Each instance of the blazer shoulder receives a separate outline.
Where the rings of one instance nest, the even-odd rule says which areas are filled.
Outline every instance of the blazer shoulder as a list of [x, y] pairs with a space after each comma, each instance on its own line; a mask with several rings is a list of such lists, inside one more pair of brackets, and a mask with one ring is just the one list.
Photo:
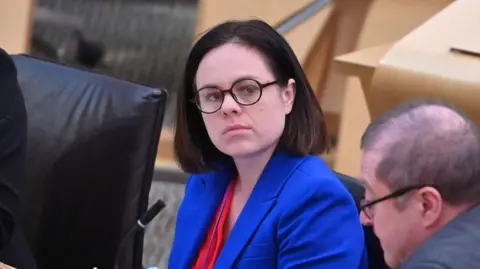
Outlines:
[[288, 183], [294, 186], [290, 187], [298, 188], [302, 188], [309, 189], [322, 186], [327, 187], [345, 189], [338, 177], [332, 169], [326, 164], [324, 160], [317, 156], [313, 156], [309, 155], [311, 156], [306, 156], [304, 160], [297, 168], [292, 174], [290, 179]]
[[305, 159], [292, 174], [284, 186], [281, 196], [299, 201], [300, 200], [310, 199], [314, 197], [322, 197], [322, 200], [335, 199], [339, 199], [343, 200], [347, 199], [353, 204], [355, 204], [351, 194], [337, 176], [320, 157], [314, 156], [307, 156]]
[[205, 180], [210, 180], [208, 179], [212, 177], [209, 172], [204, 174], [190, 174], [188, 178], [185, 187], [185, 192], [187, 192], [190, 190], [194, 190], [199, 188], [200, 187], [204, 187], [205, 185]]
[[278, 214], [277, 237], [282, 253], [280, 263], [281, 267], [289, 267], [295, 265], [299, 266], [299, 261], [304, 261], [302, 268], [318, 267], [327, 268], [363, 268], [367, 266], [361, 262], [366, 260], [364, 235], [355, 203], [352, 197], [332, 170], [318, 157], [308, 156], [302, 162], [292, 173], [277, 200], [279, 207]]
[[188, 178], [186, 185], [185, 190], [187, 192], [191, 191], [195, 192], [200, 190], [203, 191], [207, 188], [214, 188], [214, 189], [220, 185], [225, 185], [221, 183], [227, 183], [229, 180], [227, 172], [223, 171], [212, 171], [204, 173], [192, 174]]
[[338, 179], [333, 171], [321, 157], [313, 155], [309, 155], [305, 157], [304, 156], [304, 161], [301, 163], [297, 169], [297, 171], [302, 173], [307, 177], [318, 177], [320, 174], [322, 178], [327, 178]]

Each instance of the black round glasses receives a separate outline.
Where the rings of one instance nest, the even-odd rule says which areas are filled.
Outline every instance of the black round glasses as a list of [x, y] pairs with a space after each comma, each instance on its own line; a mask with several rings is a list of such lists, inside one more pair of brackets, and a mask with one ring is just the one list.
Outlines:
[[365, 199], [362, 199], [360, 203], [360, 211], [363, 211], [366, 217], [371, 220], [374, 218], [375, 213], [374, 209], [374, 205], [387, 200], [397, 198], [415, 190], [418, 190], [424, 187], [428, 187], [425, 185], [416, 185], [412, 186], [408, 186], [397, 190], [392, 192], [389, 194], [379, 198], [372, 201], [369, 201]]
[[215, 113], [220, 109], [224, 101], [226, 93], [229, 93], [236, 102], [241, 105], [246, 106], [252, 105], [258, 102], [261, 98], [263, 89], [269, 86], [276, 84], [277, 80], [266, 83], [261, 83], [253, 79], [242, 79], [234, 83], [230, 89], [224, 90], [214, 86], [206, 86], [196, 91], [194, 99], [192, 100], [197, 106], [200, 111], [207, 114]]

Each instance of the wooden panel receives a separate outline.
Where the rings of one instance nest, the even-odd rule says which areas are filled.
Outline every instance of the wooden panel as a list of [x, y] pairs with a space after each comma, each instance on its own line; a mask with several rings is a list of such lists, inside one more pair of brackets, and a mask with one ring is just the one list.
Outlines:
[[[233, 0], [229, 1], [219, 0], [200, 0], [198, 6], [197, 21], [195, 34], [197, 39], [200, 34], [214, 26], [224, 21], [232, 19], [249, 19], [258, 18], [263, 20], [273, 26], [311, 2], [311, 0], [300, 0], [296, 1], [284, 0]], [[285, 36], [300, 62], [304, 61], [324, 24], [331, 10], [331, 5], [319, 12], [307, 21], [302, 23], [290, 31]]]
[[284, 0], [232, 0], [228, 1], [220, 0], [198, 0], [198, 15], [196, 27], [196, 35], [223, 21], [231, 19], [260, 18], [273, 25], [279, 22], [284, 18], [296, 10], [298, 10], [307, 4], [311, 2], [311, 0], [300, 0], [296, 1]]
[[480, 125], [480, 62], [480, 57], [476, 55], [475, 50], [480, 51], [480, 36], [479, 32], [480, 20], [479, 14], [480, 6], [480, 0], [457, 0], [424, 24], [395, 44], [383, 58], [374, 75], [371, 89], [367, 91], [372, 117], [374, 118], [406, 99], [418, 97], [437, 98], [450, 101], [465, 110]]
[[11, 54], [28, 53], [30, 46], [30, 40], [33, 24], [33, 18], [34, 0], [0, 0], [0, 46], [9, 53]]
[[334, 69], [339, 72], [346, 75], [357, 77], [361, 80], [365, 82], [369, 82], [372, 78], [376, 69], [380, 64], [381, 60], [384, 56], [392, 47], [394, 43], [389, 43], [381, 45], [360, 50], [337, 57], [336, 57], [334, 65]]
[[[368, 15], [362, 28], [358, 30], [360, 33], [355, 47], [351, 47], [350, 51], [344, 50], [340, 53], [345, 53], [397, 41], [423, 23], [436, 13], [453, 1], [451, 0], [404, 0], [400, 1], [396, 0], [374, 0], [370, 6]], [[327, 111], [340, 114], [342, 112], [344, 96], [345, 85], [339, 84], [338, 79], [328, 84], [322, 96], [322, 107]], [[353, 32], [346, 27], [344, 33]], [[349, 26], [355, 29], [355, 24]]]
[[[405, 0], [401, 1], [393, 0], [376, 0], [372, 5], [364, 26], [361, 32], [356, 50], [366, 49], [364, 54], [350, 55], [353, 64], [347, 70], [372, 75], [372, 61], [376, 61], [384, 54], [391, 44], [399, 40], [447, 6], [453, 0]], [[344, 99], [332, 97], [329, 93], [334, 91], [326, 90], [322, 100], [322, 106], [330, 105], [329, 110], [333, 111], [340, 110], [342, 121], [340, 127], [337, 150], [337, 155], [334, 168], [340, 172], [352, 176], [359, 176], [361, 155], [360, 147], [360, 137], [370, 121], [370, 116], [366, 106], [367, 102], [362, 87], [370, 88], [370, 79], [363, 79], [362, 83], [356, 78], [348, 81]], [[377, 48], [367, 49], [371, 47]]]
[[360, 174], [360, 161], [361, 157], [360, 144], [361, 137], [370, 120], [370, 116], [367, 107], [363, 90], [358, 90], [362, 87], [359, 78], [351, 78], [347, 80], [347, 90], [345, 96], [345, 105], [343, 109], [341, 125], [340, 126], [340, 137], [338, 143], [334, 169], [339, 172], [355, 177]]

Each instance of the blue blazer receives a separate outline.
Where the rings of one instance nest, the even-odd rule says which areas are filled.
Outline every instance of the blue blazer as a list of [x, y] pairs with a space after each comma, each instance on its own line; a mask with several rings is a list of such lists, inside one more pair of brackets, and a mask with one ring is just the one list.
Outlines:
[[[296, 157], [279, 151], [274, 155], [267, 165], [259, 179], [225, 243], [214, 268], [239, 268], [243, 269], [262, 268], [368, 269], [363, 230], [354, 200], [338, 179], [321, 158], [314, 156]], [[176, 269], [191, 268], [197, 257], [199, 249], [203, 243], [217, 208], [222, 199], [228, 184], [234, 175], [234, 169], [225, 169], [204, 174], [192, 175], [187, 184], [184, 198], [178, 212], [175, 235], [169, 261], [169, 268]]]

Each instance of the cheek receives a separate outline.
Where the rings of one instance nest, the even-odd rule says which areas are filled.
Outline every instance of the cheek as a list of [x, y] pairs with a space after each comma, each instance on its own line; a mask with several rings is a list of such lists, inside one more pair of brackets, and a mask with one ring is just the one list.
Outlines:
[[282, 135], [285, 124], [285, 115], [283, 111], [277, 107], [273, 106], [270, 104], [262, 105], [264, 104], [258, 104], [258, 106], [253, 106], [246, 109], [248, 116], [254, 123], [256, 131], [263, 136], [269, 140], [277, 138]]
[[217, 138], [220, 132], [222, 127], [220, 126], [218, 117], [217, 113], [212, 113], [214, 114], [202, 114], [203, 121], [204, 123], [210, 138], [213, 141], [217, 140]]
[[375, 233], [381, 241], [381, 245], [387, 253], [393, 257], [397, 257], [401, 256], [402, 249], [408, 239], [410, 235], [411, 229], [410, 230], [411, 225], [405, 223], [405, 219], [409, 219], [404, 213], [389, 205], [385, 205], [382, 209], [382, 207], [377, 208], [375, 213], [374, 226]]
[[388, 244], [392, 237], [394, 237], [397, 232], [401, 232], [396, 228], [396, 223], [398, 223], [398, 216], [399, 212], [395, 211], [397, 210], [385, 204], [379, 203], [375, 209], [375, 216], [373, 221], [373, 225], [375, 232], [380, 239], [381, 240]]

